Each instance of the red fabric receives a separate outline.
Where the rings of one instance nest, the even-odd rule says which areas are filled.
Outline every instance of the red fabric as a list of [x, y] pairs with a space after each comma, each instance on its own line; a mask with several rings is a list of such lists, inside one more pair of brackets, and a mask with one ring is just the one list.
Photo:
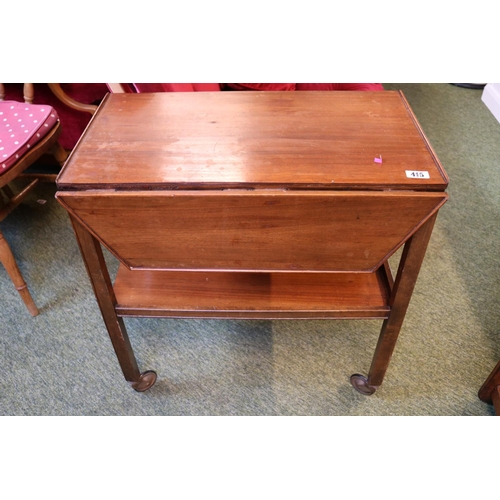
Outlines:
[[216, 83], [136, 83], [132, 84], [121, 84], [126, 87], [126, 91], [139, 92], [181, 92], [204, 91], [234, 90], [241, 91], [284, 91], [307, 90], [338, 91], [380, 91], [384, 90], [382, 84], [378, 83], [226, 83], [222, 84]]
[[162, 83], [133, 83], [132, 86], [137, 93], [160, 92], [170, 91], [166, 89], [165, 89]]
[[229, 90], [258, 91], [293, 91], [297, 88], [295, 83], [226, 83], [223, 87]]
[[224, 85], [224, 89], [231, 90], [247, 90], [270, 91], [294, 91], [309, 90], [314, 91], [318, 90], [327, 91], [380, 91], [384, 90], [381, 83], [226, 83]]
[[194, 88], [192, 83], [162, 83], [161, 85], [164, 91], [167, 92], [193, 92]]
[[[120, 83], [119, 85], [121, 86], [124, 93], [136, 93], [137, 91], [132, 83]], [[113, 88], [112, 90], [111, 84], [107, 83], [106, 85], [110, 93], [113, 93]]]
[[138, 93], [151, 92], [182, 92], [205, 91], [221, 91], [219, 83], [134, 83], [133, 86]]
[[193, 84], [194, 91], [220, 91], [221, 87], [219, 83], [193, 83], [192, 86]]
[[384, 91], [382, 84], [378, 83], [296, 83], [296, 90], [301, 91], [305, 90], [309, 90], [338, 91]]
[[27, 104], [23, 102], [13, 101], [0, 101], [0, 175], [4, 174], [11, 167], [15, 164], [22, 155], [42, 139], [54, 126], [59, 120], [57, 113], [51, 106], [43, 105]]

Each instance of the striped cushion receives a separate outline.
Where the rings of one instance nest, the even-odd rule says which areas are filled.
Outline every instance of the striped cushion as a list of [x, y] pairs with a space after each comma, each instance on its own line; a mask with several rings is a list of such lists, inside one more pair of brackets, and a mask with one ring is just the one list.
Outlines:
[[4, 174], [13, 165], [22, 157], [22, 155], [42, 139], [53, 127], [59, 120], [57, 113], [50, 105], [30, 104], [14, 101], [0, 101], [0, 175]]

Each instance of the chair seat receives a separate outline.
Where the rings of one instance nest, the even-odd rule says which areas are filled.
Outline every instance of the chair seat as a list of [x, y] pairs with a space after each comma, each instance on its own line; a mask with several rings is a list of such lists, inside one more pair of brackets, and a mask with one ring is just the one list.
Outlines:
[[59, 119], [57, 112], [50, 106], [46, 105], [30, 104], [13, 101], [0, 101], [0, 176], [9, 170], [22, 156], [28, 150], [39, 142], [44, 136], [50, 132]]

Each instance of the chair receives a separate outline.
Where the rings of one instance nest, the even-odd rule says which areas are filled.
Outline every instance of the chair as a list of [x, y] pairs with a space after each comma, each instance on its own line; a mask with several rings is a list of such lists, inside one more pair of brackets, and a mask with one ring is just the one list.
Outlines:
[[[51, 106], [36, 104], [32, 104], [34, 91], [33, 84], [24, 84], [24, 102], [12, 101], [4, 101], [4, 86], [0, 83], [0, 222], [15, 208], [20, 204], [39, 182], [38, 178], [29, 177], [26, 185], [16, 191], [11, 183], [16, 180], [22, 180], [24, 171], [44, 154], [52, 154], [58, 163], [62, 165], [66, 159], [68, 153], [57, 143], [61, 130], [58, 114]], [[0, 261], [3, 265], [32, 316], [36, 316], [39, 311], [33, 300], [16, 262], [11, 249], [0, 230]]]

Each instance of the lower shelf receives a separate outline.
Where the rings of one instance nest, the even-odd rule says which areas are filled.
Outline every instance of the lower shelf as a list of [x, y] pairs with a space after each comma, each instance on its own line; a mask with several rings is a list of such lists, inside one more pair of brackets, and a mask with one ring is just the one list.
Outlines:
[[344, 318], [348, 319], [387, 318], [389, 313], [389, 283], [383, 266], [375, 273], [280, 273], [169, 271], [130, 270], [121, 264], [116, 277], [114, 288], [117, 301], [116, 312], [120, 316], [193, 318], [238, 318], [253, 319]]

